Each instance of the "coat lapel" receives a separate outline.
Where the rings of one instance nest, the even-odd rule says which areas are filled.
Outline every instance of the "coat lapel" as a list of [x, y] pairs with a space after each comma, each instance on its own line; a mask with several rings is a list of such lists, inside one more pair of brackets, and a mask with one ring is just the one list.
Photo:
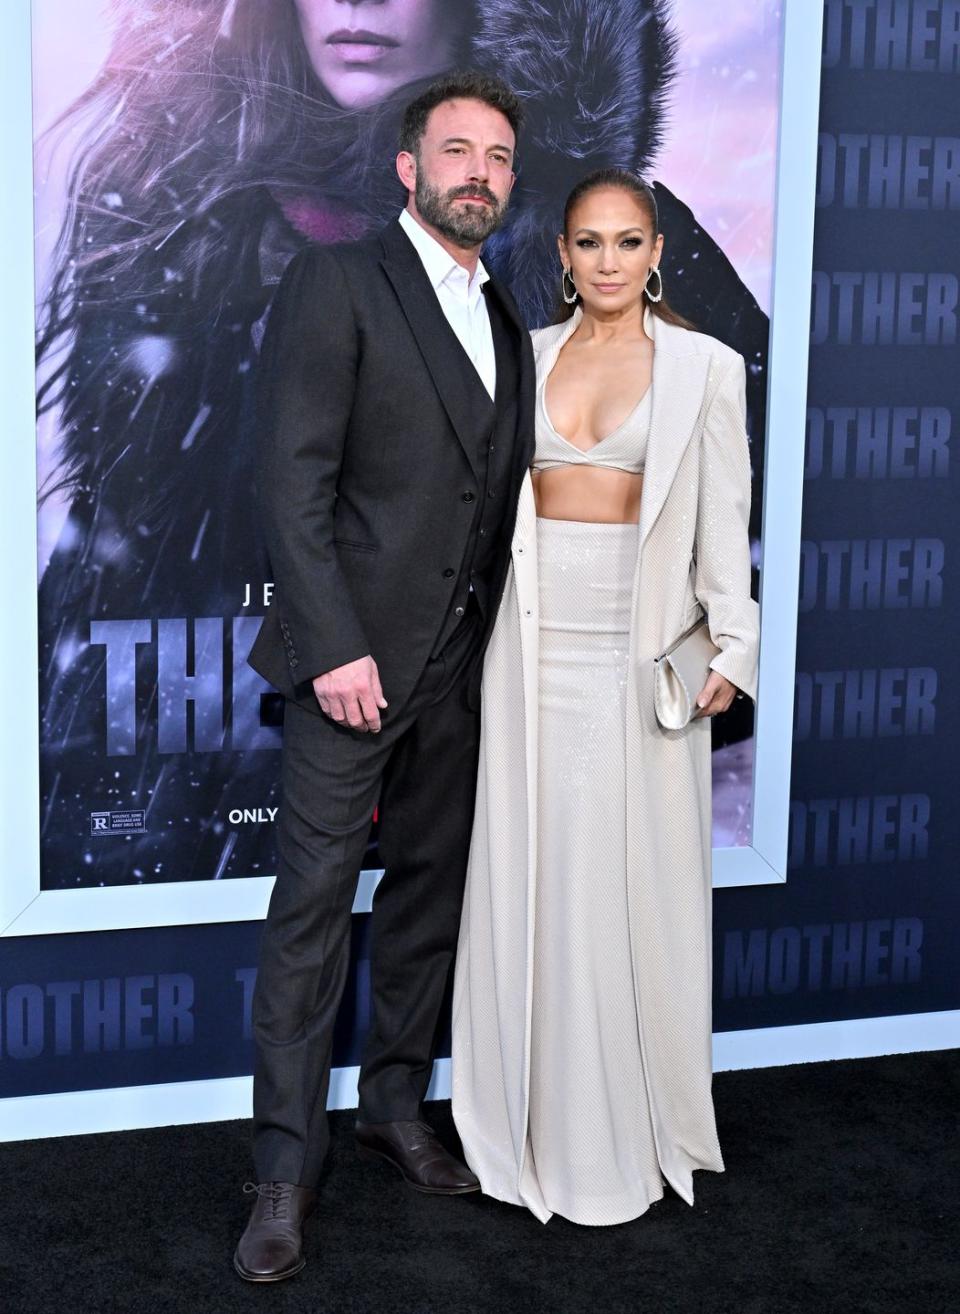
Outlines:
[[396, 293], [400, 306], [412, 332], [438, 394], [474, 473], [480, 478], [477, 446], [478, 404], [493, 407], [480, 379], [447, 320], [416, 251], [398, 223], [393, 223], [381, 234], [385, 253], [381, 263]]
[[536, 381], [538, 389], [544, 387], [546, 380], [553, 369], [562, 348], [578, 327], [582, 319], [582, 308], [578, 305], [570, 319], [550, 329], [550, 338], [541, 341], [536, 360]]
[[695, 430], [704, 399], [710, 362], [710, 355], [684, 350], [686, 331], [666, 324], [647, 312], [644, 325], [654, 341], [651, 424], [640, 510], [639, 544], [641, 548], [664, 506], [686, 448]]

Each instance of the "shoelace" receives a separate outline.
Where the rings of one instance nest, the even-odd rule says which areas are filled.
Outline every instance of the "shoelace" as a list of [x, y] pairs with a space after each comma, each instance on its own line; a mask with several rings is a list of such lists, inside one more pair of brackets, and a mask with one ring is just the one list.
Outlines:
[[258, 1184], [251, 1182], [246, 1182], [242, 1189], [245, 1194], [256, 1193], [262, 1199], [266, 1201], [264, 1216], [271, 1219], [285, 1219], [287, 1215], [287, 1210], [291, 1197], [291, 1188], [287, 1184], [279, 1182], [270, 1182]]

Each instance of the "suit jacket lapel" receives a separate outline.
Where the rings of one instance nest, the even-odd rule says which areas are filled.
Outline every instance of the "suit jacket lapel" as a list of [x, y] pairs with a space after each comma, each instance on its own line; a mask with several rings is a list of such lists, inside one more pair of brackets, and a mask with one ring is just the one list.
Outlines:
[[704, 399], [710, 362], [710, 355], [682, 351], [684, 331], [665, 324], [647, 311], [645, 327], [654, 340], [651, 423], [641, 502], [639, 540], [641, 548], [661, 512], [672, 485], [685, 450], [695, 430]]
[[[394, 222], [381, 234], [385, 253], [381, 263], [396, 292], [400, 304], [437, 391], [472, 469], [479, 479], [477, 443], [477, 393], [490, 400], [483, 385], [445, 316], [417, 253], [398, 223]], [[472, 388], [471, 374], [476, 376], [477, 389]]]
[[486, 295], [494, 295], [500, 308], [518, 335], [526, 334], [527, 330], [520, 318], [514, 300], [497, 278], [491, 275], [484, 289]]
[[[534, 430], [535, 368], [532, 346], [528, 332], [522, 323], [512, 298], [496, 278], [492, 277], [484, 287], [492, 319], [498, 308], [507, 321], [508, 331], [506, 338], [494, 330], [494, 338], [498, 355], [496, 395], [498, 406], [502, 404], [502, 389], [508, 379], [515, 377], [512, 370], [502, 369], [499, 358], [500, 351], [515, 350], [518, 367], [517, 428], [517, 440], [514, 450], [514, 482], [517, 486], [533, 459], [535, 440]], [[491, 299], [495, 300], [496, 308], [489, 305]]]

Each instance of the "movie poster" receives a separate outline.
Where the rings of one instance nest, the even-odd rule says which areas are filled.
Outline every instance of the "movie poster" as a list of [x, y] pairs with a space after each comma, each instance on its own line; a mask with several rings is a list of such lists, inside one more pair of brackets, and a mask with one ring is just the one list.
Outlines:
[[[758, 562], [779, 84], [781, 6], [768, 0], [502, 0], [160, 0], [34, 0], [38, 406], [42, 888], [57, 889], [271, 875], [282, 727], [281, 700], [245, 663], [270, 596], [270, 571], [257, 533], [252, 484], [258, 351], [272, 295], [288, 261], [305, 243], [355, 240], [384, 226], [405, 202], [393, 168], [401, 107], [427, 81], [450, 67], [478, 67], [504, 77], [524, 98], [527, 117], [508, 222], [484, 247], [483, 260], [508, 283], [530, 328], [551, 322], [560, 290], [555, 240], [566, 193], [583, 174], [602, 165], [626, 166], [655, 181], [665, 246], [661, 271], [674, 309], [745, 356], [754, 482], [752, 537]], [[750, 842], [753, 711], [746, 700], [714, 726], [715, 844]]]

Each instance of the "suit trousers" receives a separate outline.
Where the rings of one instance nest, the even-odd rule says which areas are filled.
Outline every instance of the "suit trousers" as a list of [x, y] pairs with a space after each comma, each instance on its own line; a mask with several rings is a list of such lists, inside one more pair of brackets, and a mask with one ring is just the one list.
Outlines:
[[256, 1062], [254, 1085], [254, 1159], [258, 1181], [279, 1180], [315, 1187], [329, 1146], [326, 1110], [335, 1022], [348, 971], [352, 906], [376, 804], [380, 804], [379, 847], [384, 873], [373, 900], [371, 935], [371, 1024], [360, 1073], [360, 1117], [372, 1123], [418, 1118], [430, 1077], [439, 1016], [456, 949], [474, 807], [480, 715], [468, 706], [467, 685], [479, 650], [481, 621], [473, 605], [441, 653], [429, 661], [405, 706], [384, 712], [380, 734], [358, 733], [290, 700], [285, 707], [278, 873], [263, 933], [253, 1007]]

